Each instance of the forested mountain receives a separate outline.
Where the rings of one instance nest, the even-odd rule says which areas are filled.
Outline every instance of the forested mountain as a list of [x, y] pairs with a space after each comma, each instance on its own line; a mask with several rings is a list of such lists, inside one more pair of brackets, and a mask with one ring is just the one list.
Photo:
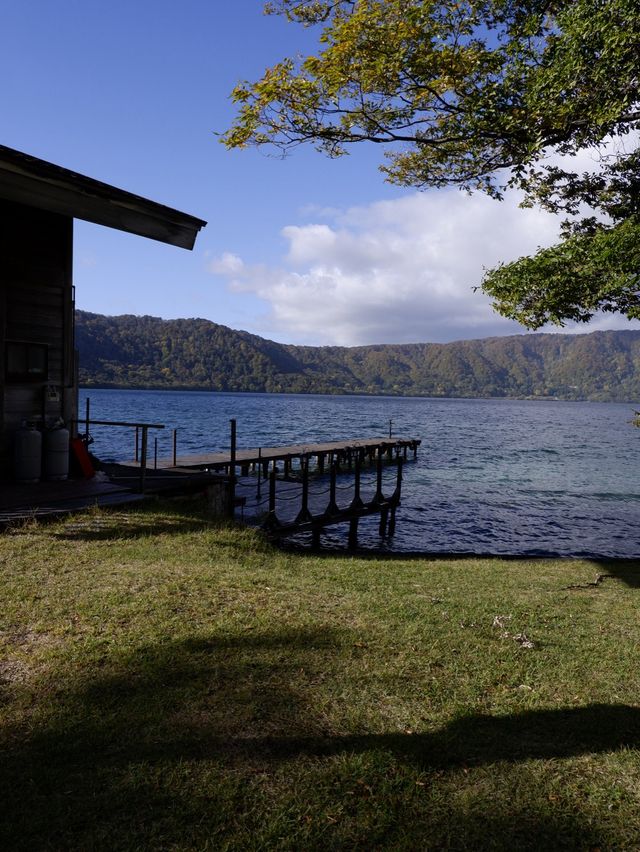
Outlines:
[[470, 397], [500, 396], [632, 401], [640, 399], [640, 331], [607, 331], [581, 335], [531, 334], [438, 344], [411, 344], [350, 347], [315, 347], [283, 345], [201, 319], [166, 320], [128, 315], [112, 317], [77, 311], [76, 344], [80, 352], [80, 383], [85, 386], [309, 393], [349, 393]]

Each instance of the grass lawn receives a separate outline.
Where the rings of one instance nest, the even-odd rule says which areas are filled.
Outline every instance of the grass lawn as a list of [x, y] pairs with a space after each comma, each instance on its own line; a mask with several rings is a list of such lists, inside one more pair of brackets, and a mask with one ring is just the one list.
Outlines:
[[[47, 526], [28, 525], [0, 536], [0, 849], [5, 850], [207, 850], [640, 849], [640, 562], [467, 559], [376, 559], [303, 556], [275, 551], [250, 530], [209, 525], [187, 504], [95, 513]], [[613, 575], [591, 586], [598, 574]]]

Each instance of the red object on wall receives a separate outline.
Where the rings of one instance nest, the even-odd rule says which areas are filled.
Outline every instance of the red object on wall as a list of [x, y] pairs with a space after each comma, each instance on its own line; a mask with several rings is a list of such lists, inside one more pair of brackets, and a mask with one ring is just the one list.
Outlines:
[[71, 438], [70, 444], [73, 466], [84, 478], [88, 479], [93, 477], [95, 473], [91, 460], [84, 443], [80, 437]]

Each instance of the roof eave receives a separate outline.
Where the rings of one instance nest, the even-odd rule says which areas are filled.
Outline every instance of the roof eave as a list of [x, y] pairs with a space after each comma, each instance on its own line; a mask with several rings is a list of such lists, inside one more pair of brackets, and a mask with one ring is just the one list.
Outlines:
[[192, 249], [199, 230], [206, 225], [205, 221], [166, 206], [0, 145], [0, 196], [10, 200], [135, 234], [187, 249]]

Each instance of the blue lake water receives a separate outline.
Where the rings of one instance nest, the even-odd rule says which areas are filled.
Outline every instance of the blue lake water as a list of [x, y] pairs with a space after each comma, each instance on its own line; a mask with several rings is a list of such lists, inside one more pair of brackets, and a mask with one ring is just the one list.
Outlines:
[[[238, 447], [256, 447], [387, 435], [392, 418], [394, 435], [422, 438], [417, 461], [409, 461], [404, 469], [403, 497], [394, 538], [380, 542], [375, 519], [361, 521], [361, 545], [396, 551], [639, 557], [640, 501], [640, 431], [631, 424], [634, 405], [572, 402], [246, 394], [102, 390], [81, 391], [81, 416], [87, 395], [91, 400], [91, 419], [136, 421], [165, 424], [165, 430], [150, 433], [152, 454], [153, 437], [157, 435], [159, 456], [171, 456], [171, 429], [178, 429], [178, 456], [229, 448], [229, 418], [237, 419]], [[131, 459], [135, 448], [132, 430], [95, 426], [93, 452], [105, 459]], [[344, 544], [344, 532], [335, 527], [325, 540], [332, 545]], [[315, 498], [320, 508], [327, 485], [326, 479], [317, 481]], [[385, 471], [385, 492], [393, 490], [394, 470]], [[255, 479], [244, 479], [243, 486], [246, 494], [255, 495]], [[349, 479], [346, 473], [339, 482], [339, 493], [348, 494]], [[372, 492], [370, 474], [363, 483], [363, 498]], [[286, 511], [286, 495], [283, 491], [282, 512]]]

